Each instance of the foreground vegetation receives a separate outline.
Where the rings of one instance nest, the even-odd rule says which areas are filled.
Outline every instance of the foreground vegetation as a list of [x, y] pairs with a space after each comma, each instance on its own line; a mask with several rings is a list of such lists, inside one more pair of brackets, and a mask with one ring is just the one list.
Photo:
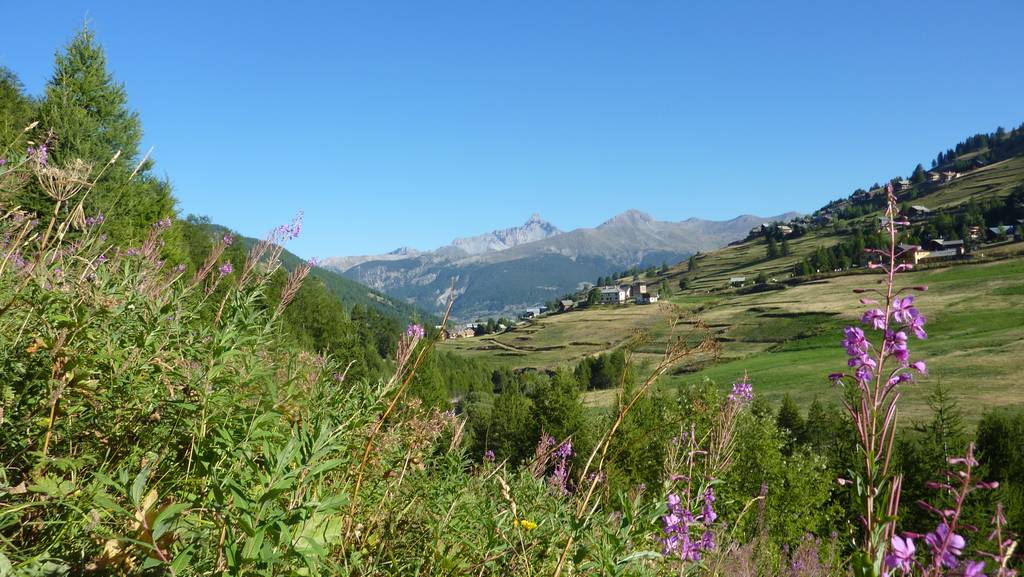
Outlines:
[[[921, 279], [898, 273], [891, 258], [881, 296], [848, 323], [842, 349], [833, 342], [821, 374], [803, 384], [845, 402], [846, 412], [821, 401], [802, 412], [790, 396], [777, 405], [764, 398], [758, 376], [730, 375], [721, 388], [708, 379], [659, 390], [660, 379], [704, 367], [723, 352], [717, 329], [691, 315], [715, 311], [699, 301], [650, 325], [660, 354], [649, 334], [634, 334], [613, 351], [549, 373], [521, 372], [438, 353], [425, 327], [348, 312], [311, 278], [312, 262], [282, 266], [283, 248], [302, 227], [298, 218], [248, 246], [207, 223], [176, 219], [170, 203], [156, 203], [145, 214], [92, 205], [94, 191], [132, 198], [141, 168], [104, 185], [107, 164], [146, 164], [119, 149], [87, 162], [67, 141], [31, 122], [14, 132], [0, 164], [0, 375], [0, 575], [122, 574], [219, 575], [980, 575], [1013, 575], [1014, 534], [1024, 528], [1024, 415], [990, 412], [970, 432], [948, 388], [932, 387], [918, 428], [899, 428], [899, 397], [926, 373], [950, 372], [905, 333], [923, 337], [925, 319], [943, 299], [910, 301], [903, 289]], [[1012, 330], [992, 318], [940, 317], [926, 321], [931, 343], [946, 331], [971, 346], [963, 326], [996, 326], [995, 332]], [[92, 65], [101, 53], [86, 33], [69, 46]], [[596, 410], [583, 405], [584, 389], [606, 390], [613, 401]], [[955, 269], [936, 273], [935, 283], [978, 282], [984, 275], [956, 276]], [[92, 144], [103, 143], [104, 119], [94, 119]], [[98, 109], [71, 107], [60, 114], [81, 117]], [[813, 383], [831, 372], [836, 389]], [[1013, 297], [1015, 285], [991, 287]]]

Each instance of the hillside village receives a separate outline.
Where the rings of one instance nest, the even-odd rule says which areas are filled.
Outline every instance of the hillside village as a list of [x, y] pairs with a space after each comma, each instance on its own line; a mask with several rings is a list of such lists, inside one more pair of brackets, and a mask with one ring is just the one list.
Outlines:
[[[525, 308], [514, 321], [507, 319], [487, 331], [485, 322], [468, 323], [447, 335], [461, 338], [478, 337], [503, 333], [534, 335], [538, 320], [565, 315], [588, 318], [600, 310], [604, 318], [632, 319], [651, 315], [625, 312], [631, 307], [685, 299], [690, 295], [752, 294], [784, 290], [837, 276], [868, 273], [869, 259], [864, 249], [877, 246], [887, 222], [881, 211], [886, 185], [876, 185], [867, 190], [858, 189], [846, 198], [831, 202], [812, 214], [799, 216], [786, 222], [766, 222], [752, 228], [745, 238], [713, 253], [697, 254], [677, 265], [623, 271], [584, 285], [578, 291], [546, 305]], [[919, 165], [910, 178], [894, 178], [889, 182], [901, 204], [901, 215], [911, 224], [900, 247], [902, 261], [922, 270], [971, 263], [983, 263], [1024, 253], [1024, 125], [1010, 131], [998, 130], [985, 139], [992, 147], [974, 148], [961, 142], [961, 158], [956, 160], [956, 149], [939, 154], [932, 171], [923, 171]], [[977, 145], [977, 136], [964, 141]]]

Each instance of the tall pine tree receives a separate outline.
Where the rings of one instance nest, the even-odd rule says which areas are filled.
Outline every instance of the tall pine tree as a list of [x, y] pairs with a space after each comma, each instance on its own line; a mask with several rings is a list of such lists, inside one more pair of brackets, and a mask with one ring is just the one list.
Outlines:
[[85, 214], [103, 213], [107, 217], [104, 230], [114, 243], [125, 244], [137, 242], [145, 236], [151, 223], [174, 214], [174, 201], [169, 183], [151, 176], [152, 161], [139, 158], [142, 129], [138, 114], [129, 109], [127, 94], [123, 84], [116, 82], [107, 68], [106, 57], [92, 30], [84, 27], [57, 56], [53, 75], [46, 85], [45, 98], [40, 108], [41, 128], [53, 132], [54, 138], [50, 152], [50, 162], [60, 166], [80, 158], [94, 166], [93, 175], [103, 174], [84, 198]]

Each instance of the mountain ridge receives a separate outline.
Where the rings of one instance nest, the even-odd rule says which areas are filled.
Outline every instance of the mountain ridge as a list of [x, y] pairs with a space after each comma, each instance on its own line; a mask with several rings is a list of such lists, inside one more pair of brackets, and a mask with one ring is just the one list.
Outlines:
[[791, 212], [769, 217], [742, 215], [722, 222], [693, 218], [680, 221], [661, 221], [642, 211], [630, 209], [608, 219], [594, 228], [579, 228], [564, 232], [534, 213], [522, 226], [456, 239], [452, 244], [430, 251], [398, 250], [382, 255], [326, 258], [323, 265], [372, 288], [430, 311], [441, 311], [450, 296], [450, 282], [455, 278], [457, 298], [453, 311], [456, 318], [510, 313], [548, 301], [612, 271], [635, 266], [648, 266], [684, 260], [694, 253], [716, 249], [743, 238], [751, 228], [765, 222], [788, 221], [799, 214]]

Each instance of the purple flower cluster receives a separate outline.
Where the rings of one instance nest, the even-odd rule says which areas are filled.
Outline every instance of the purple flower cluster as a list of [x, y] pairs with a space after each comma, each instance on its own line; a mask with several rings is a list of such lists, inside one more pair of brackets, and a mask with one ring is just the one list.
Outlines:
[[278, 242], [284, 242], [288, 240], [292, 240], [298, 237], [301, 231], [304, 216], [304, 212], [300, 210], [290, 223], [279, 226], [274, 231], [274, 235], [278, 240]]
[[165, 218], [160, 220], [153, 224], [153, 227], [158, 231], [164, 231], [169, 229], [172, 225], [172, 220], [169, 216]]
[[[682, 500], [678, 494], [669, 494], [667, 498], [668, 514], [662, 518], [665, 537], [663, 541], [663, 555], [674, 555], [685, 561], [699, 561], [703, 552], [712, 550], [716, 547], [711, 526], [717, 517], [713, 507], [715, 500], [713, 489], [709, 486], [703, 496], [703, 507], [700, 515], [694, 516], [688, 507], [684, 507]], [[695, 535], [699, 532], [700, 536]]]
[[320, 261], [316, 256], [309, 258], [307, 261], [307, 265], [312, 268], [315, 268], [319, 266], [320, 262]]
[[[925, 541], [935, 555], [937, 555], [942, 565], [948, 568], [955, 568], [957, 565], [957, 558], [961, 556], [966, 545], [965, 539], [960, 535], [951, 532], [946, 522], [942, 521], [937, 527], [935, 531], [925, 535]], [[943, 547], [943, 543], [947, 543], [947, 547]]]
[[232, 245], [234, 240], [232, 235], [228, 234], [224, 234], [222, 238], [223, 243], [227, 246], [231, 246]]
[[227, 276], [233, 272], [233, 265], [229, 262], [224, 262], [219, 268], [219, 273], [221, 277]]
[[405, 337], [412, 339], [422, 339], [425, 335], [425, 331], [423, 326], [419, 324], [409, 324], [405, 332]]
[[46, 165], [48, 161], [48, 153], [49, 153], [47, 145], [44, 143], [36, 147], [28, 147], [26, 151], [28, 156], [35, 159], [39, 165]]
[[[574, 454], [571, 441], [566, 439], [554, 450], [554, 455], [557, 459], [554, 470], [548, 480], [551, 485], [559, 494], [564, 496], [570, 493], [568, 484], [569, 480], [569, 460]], [[549, 437], [553, 445], [554, 439]]]
[[[891, 314], [887, 316], [884, 310], [876, 308], [866, 311], [861, 318], [862, 323], [876, 330], [883, 331], [882, 357], [891, 357], [897, 360], [901, 369], [912, 368], [922, 374], [927, 374], [927, 365], [922, 361], [910, 362], [910, 354], [908, 344], [908, 331], [912, 332], [918, 339], [924, 339], [928, 337], [924, 329], [926, 319], [913, 305], [915, 296], [909, 295], [904, 297], [897, 297], [892, 301]], [[879, 362], [871, 356], [875, 349], [861, 328], [857, 327], [847, 327], [844, 331], [844, 338], [841, 343], [848, 355], [848, 366], [854, 370], [854, 376], [861, 385], [868, 383], [875, 375]], [[892, 386], [913, 380], [912, 374], [904, 370], [897, 369], [889, 378], [888, 385]], [[831, 380], [837, 381], [847, 376], [841, 372], [830, 375]], [[863, 300], [864, 304], [876, 304], [875, 301]]]
[[98, 213], [97, 215], [85, 218], [85, 222], [86, 226], [91, 228], [91, 227], [100, 225], [105, 221], [105, 217], [102, 213]]
[[5, 158], [0, 158], [0, 167], [4, 166], [6, 163], [7, 162]]
[[[966, 542], [963, 536], [952, 532], [946, 522], [942, 521], [933, 532], [928, 533], [924, 536], [924, 540], [931, 554], [942, 568], [955, 569], [960, 565], [959, 559], [963, 554]], [[913, 538], [909, 536], [893, 536], [890, 543], [890, 552], [885, 559], [885, 563], [890, 569], [897, 570], [905, 574], [913, 570], [916, 548]], [[981, 561], [967, 561], [964, 565], [963, 575], [967, 577], [984, 577], [983, 572], [985, 563]]]
[[744, 379], [740, 382], [733, 384], [732, 389], [728, 396], [728, 401], [736, 403], [744, 403], [752, 401], [753, 397], [752, 384], [750, 384], [745, 376]]
[[495, 453], [489, 449], [485, 451], [483, 457], [484, 461], [489, 463], [493, 463], [496, 458]]

